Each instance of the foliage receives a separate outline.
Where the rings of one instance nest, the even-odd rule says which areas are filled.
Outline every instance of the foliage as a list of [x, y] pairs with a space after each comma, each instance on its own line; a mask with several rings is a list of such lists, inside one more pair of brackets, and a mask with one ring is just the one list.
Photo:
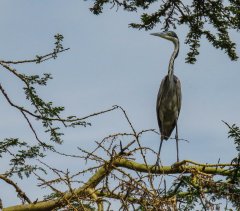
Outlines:
[[[34, 145], [36, 146], [29, 146], [26, 142], [22, 142], [15, 138], [9, 138], [2, 141], [0, 143], [0, 158], [5, 157], [9, 154], [12, 158], [10, 160], [9, 165], [11, 168], [4, 174], [8, 177], [10, 177], [14, 174], [17, 174], [21, 179], [23, 178], [23, 174], [28, 177], [29, 177], [32, 172], [38, 169], [39, 170], [43, 170], [35, 165], [31, 165], [27, 163], [27, 160], [30, 160], [38, 157], [43, 158], [44, 156], [40, 149], [40, 146]], [[13, 149], [16, 148], [17, 152], [13, 153], [11, 149], [15, 150]]]
[[[170, 0], [162, 1], [164, 0], [94, 0], [94, 5], [90, 9], [96, 16], [103, 12], [103, 7], [110, 4], [112, 8], [116, 7], [117, 9], [121, 8], [128, 12], [143, 12], [141, 16], [141, 23], [130, 23], [129, 26], [133, 28], [140, 29], [151, 30], [159, 24], [163, 30], [175, 29], [179, 26], [188, 26], [188, 32], [184, 42], [189, 45], [190, 50], [187, 54], [186, 59], [186, 63], [195, 63], [197, 55], [199, 54], [199, 50], [201, 38], [206, 39], [216, 48], [223, 50], [228, 55], [231, 60], [237, 60], [238, 56], [236, 53], [236, 45], [230, 38], [229, 32], [233, 30], [239, 31], [240, 27], [240, 0], [230, 0], [226, 1], [220, 0], [194, 0], [190, 1]], [[154, 8], [155, 12], [151, 12]]]

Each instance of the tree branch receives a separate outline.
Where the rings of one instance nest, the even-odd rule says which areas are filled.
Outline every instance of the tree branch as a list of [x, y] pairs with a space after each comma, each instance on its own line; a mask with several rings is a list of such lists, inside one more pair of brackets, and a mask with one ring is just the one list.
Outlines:
[[17, 192], [19, 197], [24, 201], [27, 201], [29, 204], [32, 203], [31, 201], [23, 191], [18, 187], [16, 183], [15, 183], [11, 180], [5, 176], [4, 175], [0, 175], [0, 179], [4, 181], [14, 187], [16, 191]]
[[[173, 174], [188, 173], [192, 173], [193, 168], [194, 169], [200, 172], [202, 172], [208, 174], [216, 175], [229, 176], [232, 174], [232, 171], [221, 168], [217, 168], [218, 166], [219, 165], [219, 167], [228, 166], [233, 166], [235, 165], [228, 164], [208, 164], [192, 165], [177, 165], [178, 163], [174, 165], [170, 166], [166, 166], [156, 167], [155, 165], [151, 165], [145, 166], [147, 165], [139, 163], [120, 157], [122, 158], [117, 159], [114, 163], [115, 166], [122, 167], [135, 171], [148, 173], [150, 172], [154, 174]], [[212, 166], [216, 166], [214, 167], [209, 167], [209, 165]]]
[[[72, 200], [75, 196], [79, 196], [83, 195], [87, 193], [89, 194], [89, 190], [95, 189], [95, 188], [105, 177], [109, 175], [109, 173], [117, 167], [121, 167], [136, 171], [141, 172], [156, 174], [178, 174], [182, 173], [184, 174], [191, 173], [194, 171], [198, 171], [202, 173], [214, 175], [229, 176], [232, 174], [232, 171], [227, 169], [223, 169], [224, 166], [233, 166], [230, 164], [208, 164], [192, 165], [188, 165], [180, 163], [180, 165], [167, 166], [157, 167], [154, 165], [147, 165], [128, 160], [122, 157], [118, 154], [114, 157], [98, 170], [83, 186], [76, 189], [71, 192], [66, 192], [61, 198], [53, 200], [37, 202], [36, 204], [20, 205], [4, 208], [3, 211], [24, 211], [28, 210], [35, 211], [39, 211], [48, 209], [52, 209], [63, 206], [65, 202], [70, 199]], [[102, 206], [98, 203], [100, 211]], [[210, 166], [216, 166], [214, 167], [208, 167]], [[218, 166], [222, 168], [217, 168]], [[136, 199], [131, 199], [134, 201]]]

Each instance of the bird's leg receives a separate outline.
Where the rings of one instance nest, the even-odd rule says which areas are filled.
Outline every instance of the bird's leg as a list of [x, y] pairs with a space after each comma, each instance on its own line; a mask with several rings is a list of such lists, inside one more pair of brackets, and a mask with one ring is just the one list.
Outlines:
[[163, 141], [163, 137], [161, 135], [161, 139], [159, 149], [157, 156], [157, 160], [155, 165], [157, 166], [161, 166], [159, 164], [160, 158], [160, 154]]
[[176, 134], [175, 135], [176, 143], [177, 157], [177, 162], [179, 162], [179, 154], [178, 141], [178, 132], [177, 121], [176, 124]]

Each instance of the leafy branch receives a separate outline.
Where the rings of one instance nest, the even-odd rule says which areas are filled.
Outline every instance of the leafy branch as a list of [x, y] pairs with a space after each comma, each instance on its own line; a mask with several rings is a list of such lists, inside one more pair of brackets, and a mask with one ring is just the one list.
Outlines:
[[[130, 23], [129, 26], [136, 29], [152, 30], [160, 24], [162, 30], [176, 29], [181, 26], [188, 26], [188, 32], [184, 42], [189, 45], [189, 51], [186, 56], [186, 62], [191, 64], [196, 62], [196, 58], [199, 54], [200, 40], [206, 38], [215, 48], [223, 50], [228, 55], [230, 59], [234, 61], [238, 59], [238, 56], [236, 52], [236, 44], [231, 39], [229, 33], [231, 30], [240, 31], [240, 4], [239, 0], [231, 0], [227, 1], [219, 0], [211, 1], [213, 0], [205, 0], [197, 1], [193, 0], [189, 2], [178, 0], [122, 0], [94, 0], [94, 5], [89, 9], [93, 14], [98, 15], [103, 12], [104, 7], [111, 4], [111, 8], [117, 7], [117, 9], [121, 8], [125, 11], [130, 12], [141, 12], [140, 23]], [[148, 12], [151, 7], [157, 9], [153, 12]]]

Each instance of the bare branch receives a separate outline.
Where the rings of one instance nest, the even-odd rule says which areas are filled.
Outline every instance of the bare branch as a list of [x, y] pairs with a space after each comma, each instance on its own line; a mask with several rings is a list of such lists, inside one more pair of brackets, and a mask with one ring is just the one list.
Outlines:
[[0, 179], [4, 181], [14, 187], [16, 191], [18, 194], [19, 198], [20, 198], [24, 201], [22, 202], [26, 201], [30, 204], [32, 203], [31, 201], [24, 192], [20, 189], [18, 185], [8, 178], [3, 175], [0, 175]]

